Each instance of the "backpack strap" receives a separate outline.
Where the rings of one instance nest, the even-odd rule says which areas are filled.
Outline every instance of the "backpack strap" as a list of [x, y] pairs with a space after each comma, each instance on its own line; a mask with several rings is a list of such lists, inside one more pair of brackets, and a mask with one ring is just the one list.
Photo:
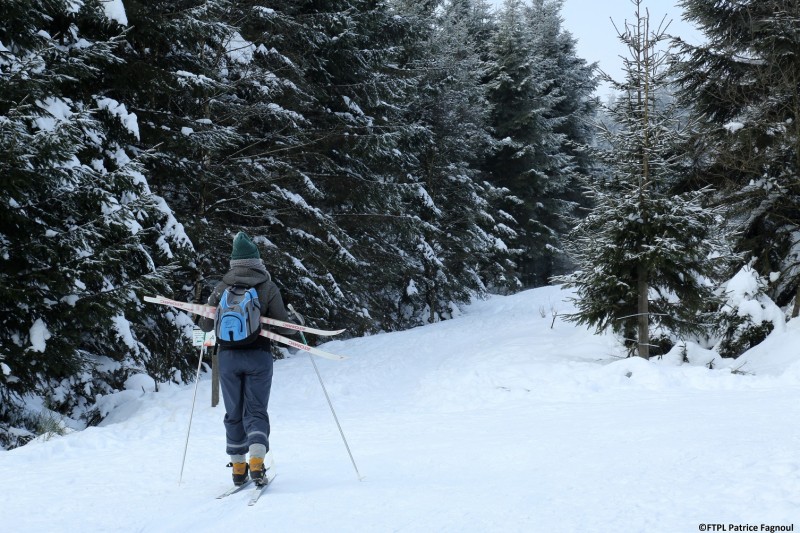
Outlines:
[[269, 304], [268, 299], [268, 293], [269, 295], [268, 286], [269, 280], [267, 280], [254, 286], [258, 295], [260, 306], [260, 311], [262, 316], [266, 316]]

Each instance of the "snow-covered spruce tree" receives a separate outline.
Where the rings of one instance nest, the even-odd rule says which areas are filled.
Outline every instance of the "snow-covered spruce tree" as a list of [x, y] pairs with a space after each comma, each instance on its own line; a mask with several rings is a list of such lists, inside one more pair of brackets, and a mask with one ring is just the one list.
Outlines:
[[710, 0], [682, 0], [685, 16], [705, 34], [705, 42], [700, 46], [678, 41], [681, 58], [678, 68], [682, 99], [694, 108], [706, 127], [696, 137], [704, 149], [698, 159], [696, 181], [712, 184], [722, 192], [722, 202], [728, 206], [732, 225], [738, 232], [737, 250], [756, 258], [754, 269], [775, 279], [767, 293], [781, 306], [789, 305], [794, 297], [793, 317], [800, 313], [800, 4], [793, 0], [744, 0], [736, 2], [718, 2]]
[[[165, 203], [150, 192], [140, 166], [131, 159], [125, 145], [137, 136], [136, 121], [123, 105], [106, 97], [100, 86], [100, 73], [119, 61], [114, 55], [116, 28], [98, 3], [2, 0], [0, 4], [0, 205], [0, 292], [3, 304], [0, 337], [0, 440], [9, 445], [8, 421], [25, 419], [20, 400], [25, 395], [42, 398], [48, 408], [76, 418], [85, 414], [99, 395], [121, 388], [131, 371], [146, 371], [157, 378], [168, 379], [175, 367], [183, 366], [179, 330], [163, 316], [156, 316], [144, 310], [135, 291], [157, 292], [166, 286], [165, 277], [190, 245]], [[161, 347], [147, 341], [145, 330], [169, 346]], [[173, 365], [165, 364], [159, 355], [166, 355]]]
[[[186, 221], [197, 250], [196, 285], [184, 297], [202, 300], [227, 268], [232, 238], [239, 230], [248, 231], [262, 246], [267, 266], [289, 300], [301, 301], [311, 324], [318, 318], [330, 319], [337, 309], [352, 307], [327, 270], [320, 272], [303, 265], [305, 259], [320, 257], [329, 264], [347, 260], [352, 256], [331, 249], [347, 238], [314, 203], [321, 195], [305, 171], [306, 149], [329, 132], [315, 129], [311, 118], [320, 113], [304, 78], [302, 51], [310, 40], [311, 30], [283, 10], [279, 2], [212, 1], [147, 3], [130, 14], [127, 58], [140, 72], [123, 71], [116, 79], [124, 81], [114, 89], [132, 102], [143, 123], [141, 149], [148, 150], [145, 162], [159, 191], [166, 196], [182, 220]], [[311, 238], [315, 232], [324, 238]]]
[[[287, 59], [301, 70], [303, 90], [310, 100], [298, 109], [308, 121], [297, 134], [302, 144], [277, 156], [289, 161], [292, 170], [274, 185], [269, 199], [275, 210], [264, 228], [270, 239], [286, 256], [278, 269], [287, 295], [305, 313], [348, 326], [353, 334], [386, 327], [397, 328], [397, 297], [404, 261], [400, 249], [410, 250], [410, 244], [398, 245], [414, 231], [400, 200], [404, 191], [398, 182], [401, 159], [398, 154], [404, 125], [400, 105], [404, 94], [403, 83], [392, 74], [396, 69], [394, 46], [404, 28], [403, 20], [393, 18], [384, 2], [336, 2], [300, 4], [290, 1], [275, 9], [292, 22], [294, 35], [281, 37], [293, 45], [285, 50]], [[281, 46], [279, 40], [269, 47]]]
[[469, 32], [472, 37], [473, 44], [480, 60], [486, 64], [491, 58], [490, 46], [492, 37], [496, 31], [495, 5], [489, 0], [472, 0], [468, 24]]
[[445, 75], [437, 80], [437, 108], [432, 114], [432, 123], [438, 139], [438, 153], [449, 153], [451, 161], [439, 168], [441, 180], [434, 187], [434, 197], [445, 213], [440, 224], [447, 239], [444, 246], [446, 261], [455, 278], [455, 283], [470, 288], [485, 286], [492, 291], [506, 292], [519, 289], [521, 285], [506, 240], [515, 238], [519, 233], [510, 226], [514, 221], [497, 207], [508, 192], [485, 181], [485, 174], [479, 170], [486, 158], [496, 146], [496, 141], [489, 133], [490, 105], [486, 96], [487, 85], [482, 82], [488, 68], [484, 51], [494, 27], [486, 2], [479, 0], [461, 0], [448, 3], [439, 25], [439, 38], [433, 43], [442, 49], [440, 56], [448, 57], [440, 69], [431, 70]]
[[[551, 187], [554, 194], [562, 190], [552, 201], [554, 205], [546, 224], [555, 229], [559, 242], [572, 227], [570, 219], [578, 206], [587, 206], [587, 199], [583, 193], [582, 179], [589, 175], [594, 163], [589, 146], [594, 143], [595, 130], [593, 126], [595, 115], [599, 102], [593, 95], [598, 83], [598, 76], [595, 72], [596, 66], [577, 56], [576, 39], [562, 27], [561, 9], [565, 0], [534, 0], [527, 10], [528, 23], [533, 37], [532, 49], [534, 58], [543, 72], [543, 79], [550, 80], [544, 91], [553, 98], [553, 107], [544, 111], [552, 121], [554, 131], [560, 143], [555, 149], [569, 157], [562, 162], [566, 165], [547, 170], [549, 182], [559, 183], [558, 187]], [[560, 250], [553, 249], [548, 258], [551, 263], [545, 270], [554, 273], [561, 274], [569, 270], [568, 259]]]
[[506, 290], [519, 287], [502, 237], [514, 234], [502, 223], [490, 200], [495, 188], [482, 181], [477, 168], [493, 141], [487, 131], [488, 105], [481, 79], [485, 66], [479, 56], [476, 38], [487, 23], [484, 12], [470, 0], [446, 1], [421, 13], [419, 3], [397, 4], [414, 23], [416, 29], [407, 41], [408, 69], [416, 84], [409, 117], [417, 129], [416, 144], [410, 147], [416, 154], [416, 164], [411, 170], [418, 181], [418, 192], [414, 204], [421, 221], [422, 235], [415, 258], [417, 272], [409, 279], [403, 301], [403, 312], [427, 323], [450, 315], [453, 305], [467, 301], [474, 295], [484, 294], [488, 288]]
[[[229, 225], [240, 215], [239, 206], [247, 213], [256, 213], [258, 187], [247, 187], [258, 180], [249, 175], [249, 167], [239, 161], [227, 162], [225, 158], [246, 144], [238, 128], [245, 112], [236, 93], [236, 84], [225, 78], [223, 69], [254, 52], [224, 19], [233, 13], [232, 3], [226, 0], [160, 0], [133, 4], [127, 9], [128, 27], [125, 35], [126, 45], [119, 52], [125, 62], [108, 74], [108, 92], [114, 98], [125, 103], [138, 116], [141, 134], [137, 147], [153, 189], [163, 196], [186, 226], [197, 252], [194, 276], [196, 282], [202, 282], [204, 273], [217, 270], [224, 262], [215, 256], [217, 249], [230, 251]], [[177, 286], [179, 299], [200, 297], [200, 285]]]
[[558, 280], [577, 291], [577, 312], [568, 317], [573, 321], [595, 327], [600, 331], [610, 328], [623, 336], [627, 345], [641, 357], [650, 358], [651, 331], [657, 328], [670, 336], [684, 337], [712, 327], [705, 315], [716, 301], [710, 280], [719, 279], [727, 254], [724, 242], [719, 239], [716, 211], [703, 207], [704, 191], [675, 194], [671, 191], [681, 154], [675, 151], [687, 134], [670, 109], [659, 107], [656, 95], [668, 80], [664, 63], [668, 55], [658, 48], [665, 38], [664, 24], [651, 30], [649, 14], [642, 11], [642, 0], [634, 0], [635, 20], [626, 23], [618, 38], [628, 47], [629, 55], [624, 61], [625, 81], [608, 80], [618, 93], [613, 108], [606, 110], [617, 127], [600, 132], [610, 149], [601, 154], [610, 173], [591, 188], [594, 206], [586, 218], [578, 222], [570, 237], [569, 249], [577, 265], [577, 271]]
[[[565, 101], [568, 95], [561, 91], [557, 79], [559, 70], [558, 59], [543, 41], [550, 36], [559, 34], [560, 17], [552, 16], [540, 20], [539, 15], [529, 15], [527, 6], [520, 0], [507, 0], [499, 16], [496, 32], [490, 44], [490, 60], [486, 78], [488, 99], [491, 106], [490, 125], [497, 143], [485, 166], [493, 183], [510, 190], [513, 196], [504, 208], [519, 224], [518, 237], [510, 243], [519, 255], [519, 276], [525, 286], [546, 284], [553, 273], [555, 257], [561, 253], [559, 230], [562, 218], [572, 208], [564, 199], [574, 164], [571, 154], [563, 150], [569, 139], [559, 129], [567, 120], [556, 110], [560, 106], [570, 106]], [[543, 11], [558, 11], [558, 2], [539, 4]]]
[[305, 281], [335, 287], [334, 301], [324, 303], [337, 323], [349, 324], [355, 334], [366, 329], [397, 329], [413, 323], [400, 313], [400, 302], [414, 266], [421, 230], [414, 204], [420, 187], [407, 169], [414, 164], [414, 154], [407, 148], [418, 134], [405, 115], [413, 84], [405, 75], [400, 44], [410, 31], [406, 20], [383, 2], [335, 2], [300, 4], [287, 2], [283, 13], [303, 27], [305, 35], [290, 57], [294, 64], [301, 65], [305, 91], [313, 99], [310, 107], [302, 112], [310, 121], [302, 149], [292, 153], [292, 163], [298, 170], [294, 183], [287, 183], [285, 192], [274, 196], [279, 216], [271, 227], [270, 239], [292, 246], [292, 256], [299, 260], [285, 266], [289, 274], [301, 265]]
[[372, 328], [373, 324], [354, 288], [363, 266], [352, 251], [355, 241], [339, 225], [333, 214], [336, 199], [331, 197], [327, 188], [334, 175], [332, 168], [326, 166], [328, 155], [325, 150], [332, 135], [338, 135], [339, 118], [318, 92], [328, 90], [317, 84], [309, 73], [316, 61], [316, 46], [329, 46], [336, 43], [335, 27], [314, 19], [318, 11], [308, 12], [294, 2], [269, 2], [252, 2], [253, 14], [243, 18], [249, 22], [240, 29], [244, 38], [255, 46], [256, 53], [240, 79], [275, 81], [269, 91], [250, 91], [245, 98], [261, 95], [256, 106], [265, 113], [283, 114], [283, 125], [274, 118], [249, 122], [246, 132], [248, 139], [247, 148], [236, 154], [235, 161], [249, 162], [253, 166], [252, 175], [260, 175], [265, 194], [259, 200], [262, 216], [248, 219], [244, 228], [261, 238], [267, 250], [267, 262], [287, 301], [293, 304], [311, 323], [340, 324], [356, 334]]

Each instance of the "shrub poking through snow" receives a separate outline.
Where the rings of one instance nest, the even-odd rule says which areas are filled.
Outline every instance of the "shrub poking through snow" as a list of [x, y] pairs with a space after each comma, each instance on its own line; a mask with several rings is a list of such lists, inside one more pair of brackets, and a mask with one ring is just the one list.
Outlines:
[[724, 285], [726, 303], [722, 310], [719, 331], [721, 337], [716, 349], [722, 357], [735, 358], [761, 342], [776, 328], [782, 331], [785, 327], [785, 319], [782, 311], [764, 292], [767, 285], [766, 280], [749, 266], [745, 266], [730, 280]]

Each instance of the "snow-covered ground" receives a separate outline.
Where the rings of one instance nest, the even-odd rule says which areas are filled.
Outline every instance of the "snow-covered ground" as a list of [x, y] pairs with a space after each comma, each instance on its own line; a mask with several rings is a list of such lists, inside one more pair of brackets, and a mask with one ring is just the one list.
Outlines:
[[551, 316], [571, 310], [559, 288], [548, 287], [476, 303], [456, 319], [408, 331], [327, 343], [322, 349], [350, 356], [343, 363], [316, 359], [364, 481], [358, 480], [306, 353], [276, 363], [270, 411], [278, 477], [255, 507], [247, 507], [247, 494], [215, 500], [230, 484], [220, 407], [210, 408], [210, 378], [201, 379], [182, 484], [178, 480], [194, 386], [164, 386], [160, 392], [126, 391], [133, 399], [119, 406], [101, 426], [0, 453], [0, 530], [9, 532], [220, 531], [321, 532], [508, 532], [703, 532], [701, 524], [800, 526], [800, 322], [796, 319], [733, 365], [748, 373], [734, 373], [717, 359], [714, 371], [701, 364], [709, 355], [693, 347], [688, 355], [699, 364], [679, 364], [680, 356], [657, 360], [621, 359], [621, 350], [610, 336], [600, 336]]

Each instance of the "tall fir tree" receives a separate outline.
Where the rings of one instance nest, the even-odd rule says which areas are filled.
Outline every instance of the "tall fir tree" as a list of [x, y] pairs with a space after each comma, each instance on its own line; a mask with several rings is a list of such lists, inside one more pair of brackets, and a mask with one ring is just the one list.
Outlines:
[[774, 279], [768, 293], [780, 305], [789, 305], [794, 298], [793, 317], [800, 313], [800, 134], [800, 4], [792, 0], [745, 0], [737, 2], [717, 2], [709, 0], [684, 0], [679, 4], [685, 9], [685, 17], [705, 34], [705, 43], [698, 45], [677, 41], [680, 58], [676, 71], [683, 101], [694, 109], [706, 126], [697, 136], [696, 143], [701, 147], [694, 166], [696, 183], [711, 184], [721, 191], [720, 201], [728, 206], [731, 225], [739, 233], [737, 249], [755, 258], [754, 268]]
[[[232, 237], [240, 230], [248, 231], [262, 247], [269, 270], [289, 300], [305, 301], [309, 320], [330, 319], [343, 309], [354, 308], [348, 292], [339, 287], [330, 271], [345, 271], [353, 256], [345, 250], [349, 239], [318, 203], [324, 195], [313, 180], [315, 147], [332, 133], [318, 120], [324, 113], [309, 77], [307, 57], [319, 37], [317, 28], [301, 15], [295, 3], [216, 1], [147, 2], [130, 13], [132, 29], [128, 34], [128, 61], [140, 70], [130, 78], [119, 74], [116, 90], [133, 102], [144, 121], [141, 147], [154, 180], [189, 227], [198, 252], [194, 290], [185, 292], [185, 298], [202, 299], [227, 268]], [[357, 320], [337, 317], [358, 332]]]
[[415, 2], [403, 8], [409, 17], [414, 17], [416, 30], [410, 40], [408, 65], [410, 76], [416, 84], [408, 118], [416, 126], [415, 144], [408, 147], [416, 154], [411, 171], [418, 181], [417, 205], [423, 233], [420, 237], [417, 255], [417, 272], [409, 279], [403, 301], [404, 313], [428, 322], [451, 315], [453, 306], [492, 290], [506, 290], [519, 286], [503, 238], [514, 233], [500, 222], [501, 217], [493, 205], [494, 195], [501, 196], [500, 192], [483, 180], [478, 168], [493, 142], [488, 132], [488, 104], [482, 79], [485, 66], [480, 57], [478, 38], [487, 22], [483, 10], [470, 0], [445, 1], [422, 11]]
[[[525, 286], [544, 285], [563, 263], [559, 258], [562, 254], [560, 245], [562, 232], [566, 229], [564, 218], [574, 206], [575, 192], [573, 177], [578, 169], [575, 158], [579, 145], [587, 140], [587, 130], [574, 127], [576, 119], [586, 110], [593, 86], [591, 68], [565, 70], [567, 62], [580, 62], [568, 47], [554, 46], [554, 41], [569, 45], [570, 39], [560, 27], [560, 1], [537, 1], [530, 7], [520, 0], [506, 0], [498, 19], [497, 29], [490, 44], [490, 58], [486, 81], [491, 108], [490, 125], [497, 143], [485, 166], [494, 184], [508, 189], [512, 194], [503, 209], [514, 218], [519, 229], [517, 238], [512, 241], [517, 257], [520, 278]], [[574, 87], [575, 77], [580, 78], [579, 85]], [[566, 90], [571, 84], [575, 90]]]
[[407, 96], [411, 85], [403, 78], [399, 43], [404, 39], [409, 26], [382, 1], [337, 1], [333, 2], [287, 3], [285, 14], [305, 28], [305, 45], [295, 49], [292, 61], [302, 66], [305, 89], [311, 97], [311, 105], [304, 113], [310, 120], [302, 149], [294, 153], [297, 172], [294, 188], [275, 198], [283, 216], [270, 230], [286, 236], [278, 247], [289, 251], [292, 261], [285, 264], [287, 275], [300, 269], [306, 274], [297, 279], [325, 288], [331, 298], [316, 305], [305, 297], [310, 288], [287, 289], [291, 295], [301, 298], [317, 312], [328, 312], [332, 320], [351, 324], [354, 334], [368, 330], [401, 328], [405, 323], [399, 312], [400, 301], [418, 239], [418, 219], [408, 212], [418, 189], [405, 170], [414, 157], [404, 148], [415, 134], [405, 119]]
[[3, 181], [0, 191], [0, 291], [3, 297], [0, 337], [0, 441], [12, 435], [1, 430], [27, 416], [20, 408], [19, 398], [27, 394], [41, 397], [50, 409], [75, 417], [88, 417], [96, 396], [121, 388], [130, 373], [146, 372], [163, 382], [184, 367], [187, 348], [180, 318], [143, 309], [137, 291], [160, 292], [169, 285], [168, 278], [192, 247], [164, 200], [151, 193], [140, 164], [133, 160], [129, 145], [138, 135], [137, 120], [122, 103], [109, 98], [103, 90], [102, 73], [120, 62], [114, 52], [119, 42], [117, 22], [108, 19], [101, 3], [3, 0], [0, 4], [0, 170]]
[[[126, 45], [120, 52], [125, 62], [108, 74], [108, 91], [115, 98], [126, 103], [139, 117], [141, 135], [137, 147], [155, 190], [162, 195], [186, 224], [197, 251], [194, 277], [201, 280], [203, 272], [218, 266], [218, 259], [211, 250], [229, 246], [224, 232], [218, 229], [225, 220], [239, 216], [237, 198], [242, 197], [241, 185], [253, 183], [247, 165], [227, 163], [226, 158], [247, 142], [238, 129], [244, 113], [236, 93], [236, 85], [222, 74], [230, 63], [237, 64], [236, 59], [252, 52], [236, 40], [235, 28], [225, 22], [226, 16], [232, 16], [233, 5], [227, 1], [160, 0], [155, 2], [130, 2], [127, 6], [127, 17], [130, 26], [126, 33]], [[180, 287], [185, 296], [193, 294], [192, 286]]]
[[556, 245], [545, 258], [546, 262], [541, 268], [544, 278], [554, 274], [562, 274], [572, 269], [568, 258], [561, 249], [562, 239], [571, 228], [571, 218], [576, 215], [578, 207], [587, 205], [588, 199], [584, 196], [582, 182], [593, 170], [593, 160], [590, 147], [594, 144], [594, 132], [595, 115], [599, 102], [593, 95], [599, 82], [595, 64], [589, 64], [577, 55], [575, 38], [563, 28], [562, 9], [564, 0], [533, 0], [527, 11], [528, 25], [533, 36], [532, 50], [534, 59], [542, 72], [543, 79], [549, 80], [543, 90], [552, 103], [551, 107], [542, 111], [550, 119], [553, 129], [555, 143], [549, 150], [556, 164], [546, 169], [551, 207], [545, 211], [547, 225], [555, 230]]
[[574, 273], [558, 278], [568, 287], [577, 289], [577, 312], [568, 317], [576, 322], [593, 326], [601, 331], [609, 328], [622, 336], [630, 351], [649, 359], [655, 331], [670, 340], [709, 331], [713, 325], [709, 319], [716, 298], [712, 281], [719, 278], [729, 254], [718, 227], [718, 212], [703, 206], [706, 190], [675, 195], [673, 191], [681, 156], [675, 152], [689, 134], [671, 107], [661, 108], [657, 94], [669, 81], [665, 61], [668, 56], [659, 46], [665, 39], [664, 25], [651, 29], [649, 13], [642, 12], [642, 0], [633, 0], [636, 10], [633, 22], [627, 22], [618, 35], [630, 52], [624, 63], [625, 81], [608, 80], [617, 92], [613, 107], [607, 110], [616, 127], [602, 131], [608, 148], [602, 155], [609, 173], [590, 189], [595, 203], [587, 217], [579, 222], [571, 234], [570, 249], [578, 268]]

